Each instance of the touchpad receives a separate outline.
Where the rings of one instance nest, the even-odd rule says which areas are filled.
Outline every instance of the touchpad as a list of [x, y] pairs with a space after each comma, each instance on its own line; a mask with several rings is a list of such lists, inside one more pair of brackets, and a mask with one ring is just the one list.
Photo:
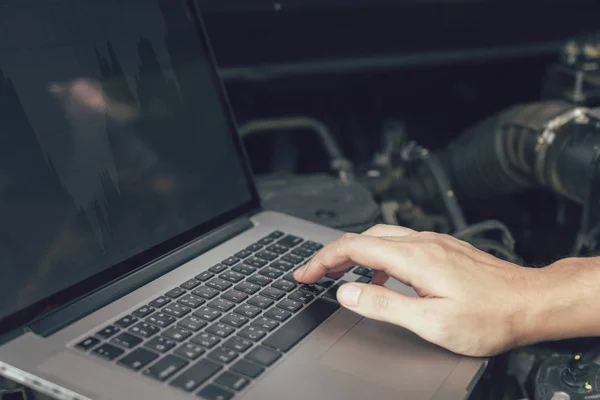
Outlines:
[[433, 396], [440, 386], [458, 364], [461, 357], [424, 341], [407, 330], [392, 325], [366, 319], [362, 320], [344, 336], [329, 350], [319, 359], [322, 363], [336, 370], [350, 374], [378, 385], [387, 387], [398, 393], [398, 398], [409, 399], [427, 399]]

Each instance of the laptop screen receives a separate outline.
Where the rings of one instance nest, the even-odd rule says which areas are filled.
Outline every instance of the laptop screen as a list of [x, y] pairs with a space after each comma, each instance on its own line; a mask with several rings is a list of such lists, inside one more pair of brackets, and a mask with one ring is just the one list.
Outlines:
[[257, 201], [244, 158], [198, 20], [181, 0], [4, 0], [0, 11], [0, 266], [2, 274], [0, 293], [0, 320], [43, 302], [60, 292], [65, 302], [79, 283], [103, 284], [100, 274], [137, 255], [136, 261], [119, 265], [122, 275], [145, 261], [141, 255], [169, 240], [171, 248], [184, 244], [174, 239], [192, 231], [199, 235], [251, 209]]

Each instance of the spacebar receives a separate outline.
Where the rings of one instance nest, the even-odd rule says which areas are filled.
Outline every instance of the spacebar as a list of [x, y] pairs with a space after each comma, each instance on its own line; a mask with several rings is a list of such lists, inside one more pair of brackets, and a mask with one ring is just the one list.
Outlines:
[[285, 352], [289, 350], [307, 335], [315, 329], [341, 307], [337, 304], [319, 298], [267, 338], [263, 343], [266, 346]]

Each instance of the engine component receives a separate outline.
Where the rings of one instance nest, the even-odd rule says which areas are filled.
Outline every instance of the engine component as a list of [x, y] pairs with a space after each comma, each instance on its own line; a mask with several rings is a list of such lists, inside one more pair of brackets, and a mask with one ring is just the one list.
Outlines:
[[565, 355], [551, 357], [543, 362], [537, 369], [533, 383], [534, 395], [534, 400], [579, 400], [600, 398], [600, 365], [594, 363], [589, 360], [585, 360], [581, 354]]

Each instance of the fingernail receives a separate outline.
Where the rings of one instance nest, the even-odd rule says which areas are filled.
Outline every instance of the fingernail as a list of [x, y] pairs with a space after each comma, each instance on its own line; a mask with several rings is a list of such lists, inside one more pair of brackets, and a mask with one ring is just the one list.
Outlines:
[[362, 290], [359, 286], [351, 284], [347, 284], [340, 287], [337, 292], [337, 297], [340, 302], [345, 306], [354, 307], [358, 306], [359, 300]]

